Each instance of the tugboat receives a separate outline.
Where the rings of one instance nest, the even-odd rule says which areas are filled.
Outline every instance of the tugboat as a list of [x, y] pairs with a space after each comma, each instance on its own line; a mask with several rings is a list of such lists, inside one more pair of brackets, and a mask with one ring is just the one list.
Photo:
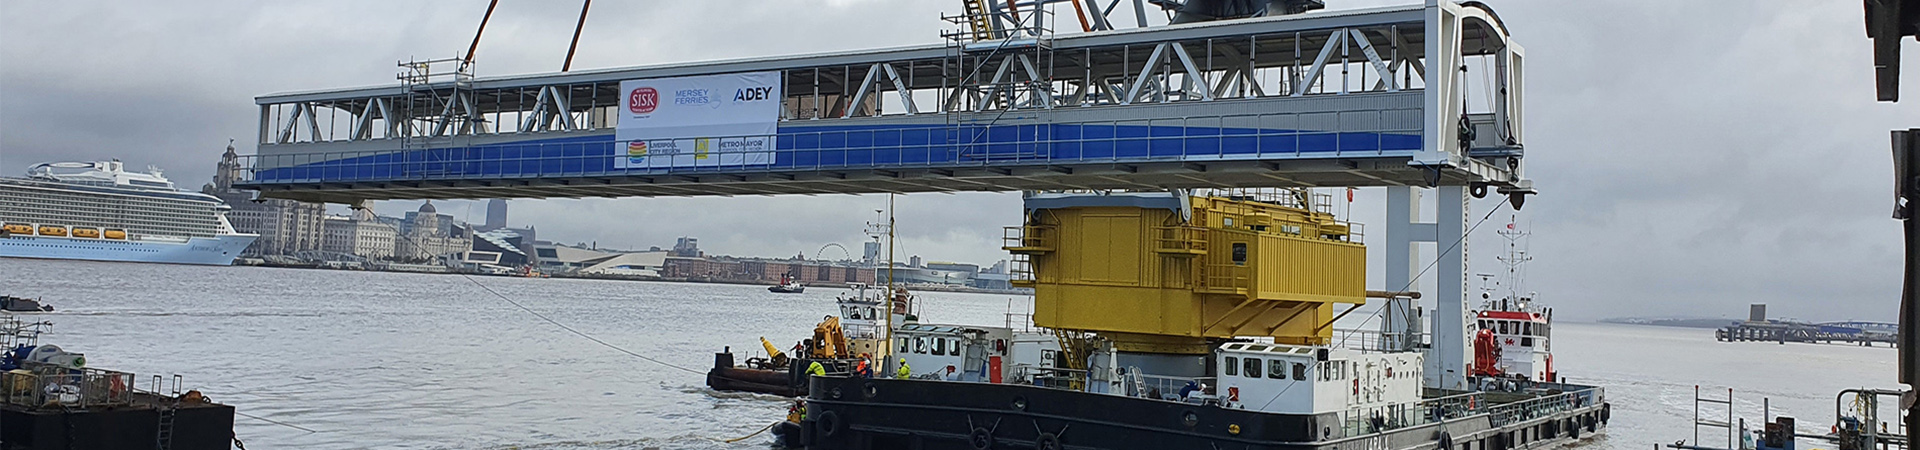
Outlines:
[[780, 293], [801, 293], [806, 289], [804, 285], [800, 284], [790, 271], [789, 273], [782, 274], [781, 279], [779, 284], [768, 288], [769, 292]]
[[1521, 266], [1533, 258], [1518, 244], [1531, 233], [1519, 230], [1512, 222], [1497, 233], [1507, 240], [1506, 253], [1499, 258], [1507, 268], [1503, 283], [1508, 291], [1499, 299], [1491, 298], [1494, 290], [1486, 284], [1494, 275], [1481, 273], [1483, 306], [1475, 314], [1474, 355], [1473, 375], [1488, 383], [1506, 380], [1531, 381], [1558, 381], [1551, 353], [1551, 309], [1539, 305], [1534, 301], [1535, 293], [1521, 294]]
[[51, 312], [55, 309], [50, 305], [45, 305], [34, 299], [19, 297], [0, 295], [0, 311], [17, 312]]
[[136, 374], [90, 367], [85, 356], [38, 340], [51, 322], [25, 323], [10, 315], [0, 314], [0, 448], [29, 450], [54, 449], [145, 450], [160, 448], [187, 450], [226, 450], [235, 443], [233, 431], [235, 408], [214, 402], [195, 389], [182, 392], [183, 379], [177, 375], [166, 381], [156, 374], [141, 391]]
[[[715, 366], [708, 372], [707, 385], [714, 390], [749, 392], [795, 397], [806, 395], [809, 366], [817, 361], [828, 374], [850, 375], [861, 361], [885, 350], [887, 338], [881, 331], [886, 325], [881, 322], [882, 311], [887, 311], [886, 289], [870, 287], [864, 284], [852, 284], [854, 292], [836, 297], [838, 316], [828, 316], [816, 326], [812, 337], [801, 341], [793, 350], [796, 355], [790, 356], [764, 337], [759, 340], [768, 357], [749, 357], [742, 365], [737, 365], [730, 347], [715, 355]], [[918, 322], [917, 299], [903, 288], [893, 288], [892, 293], [892, 313], [889, 322], [897, 328]]]
[[[1025, 199], [1025, 224], [1010, 228], [1005, 249], [1014, 253], [1020, 284], [1033, 287], [1036, 333], [997, 327], [914, 324], [897, 332], [883, 374], [908, 373], [907, 377], [812, 376], [802, 415], [773, 427], [779, 447], [814, 449], [1162, 449], [1371, 449], [1466, 448], [1495, 450], [1559, 446], [1593, 434], [1611, 419], [1604, 388], [1539, 380], [1510, 380], [1498, 390], [1440, 389], [1426, 363], [1436, 356], [1422, 343], [1391, 344], [1390, 329], [1364, 339], [1338, 339], [1332, 323], [1372, 298], [1412, 298], [1415, 293], [1366, 291], [1365, 249], [1350, 224], [1334, 219], [1329, 199], [1301, 189], [1262, 193], [1113, 192], [1101, 193], [1030, 193]], [[911, 369], [899, 372], [895, 356], [908, 356]]]

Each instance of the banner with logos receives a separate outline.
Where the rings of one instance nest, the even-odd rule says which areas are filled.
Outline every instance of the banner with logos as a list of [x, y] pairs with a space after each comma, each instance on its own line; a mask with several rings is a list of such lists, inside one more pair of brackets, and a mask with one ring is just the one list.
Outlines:
[[616, 129], [616, 168], [712, 167], [772, 164], [782, 96], [779, 71], [621, 81], [620, 117]]

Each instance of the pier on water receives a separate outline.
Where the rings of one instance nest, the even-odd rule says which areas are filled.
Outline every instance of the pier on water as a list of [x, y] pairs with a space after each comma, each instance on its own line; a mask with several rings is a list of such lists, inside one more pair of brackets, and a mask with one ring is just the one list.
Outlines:
[[1843, 343], [1870, 346], [1883, 343], [1890, 347], [1896, 345], [1898, 333], [1894, 324], [1865, 322], [1806, 323], [1768, 320], [1739, 322], [1716, 330], [1716, 339], [1725, 342], [1738, 342], [1753, 341], [1768, 342]]

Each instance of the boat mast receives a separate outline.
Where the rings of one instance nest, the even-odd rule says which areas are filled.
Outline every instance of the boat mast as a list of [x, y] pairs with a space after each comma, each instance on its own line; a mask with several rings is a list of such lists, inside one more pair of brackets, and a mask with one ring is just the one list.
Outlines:
[[895, 297], [894, 292], [894, 242], [895, 238], [894, 199], [895, 194], [889, 192], [887, 205], [885, 230], [887, 238], [887, 283], [883, 292], [885, 300], [885, 310], [883, 326], [885, 340], [884, 345], [886, 358], [881, 366], [886, 367], [891, 365], [892, 358], [891, 349], [894, 344], [892, 322]]
[[1516, 224], [1517, 220], [1511, 217], [1508, 225], [1503, 229], [1496, 232], [1508, 242], [1505, 254], [1497, 257], [1507, 269], [1504, 282], [1508, 291], [1507, 298], [1517, 303], [1523, 290], [1522, 279], [1518, 271], [1524, 264], [1532, 259], [1527, 250], [1518, 248], [1520, 241], [1530, 236], [1531, 232], [1518, 229]]

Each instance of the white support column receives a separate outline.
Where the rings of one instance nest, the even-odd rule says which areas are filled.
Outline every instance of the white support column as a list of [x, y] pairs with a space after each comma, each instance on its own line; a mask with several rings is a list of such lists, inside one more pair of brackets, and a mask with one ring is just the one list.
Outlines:
[[1424, 92], [1426, 106], [1425, 117], [1424, 150], [1413, 157], [1412, 165], [1455, 165], [1455, 156], [1460, 154], [1457, 122], [1460, 118], [1459, 69], [1462, 59], [1460, 55], [1458, 7], [1451, 2], [1428, 0], [1426, 11], [1426, 76]]
[[1468, 373], [1470, 336], [1466, 332], [1468, 316], [1466, 300], [1468, 284], [1467, 276], [1466, 235], [1468, 218], [1467, 188], [1463, 186], [1445, 186], [1438, 188], [1439, 194], [1436, 203], [1436, 244], [1440, 253], [1432, 275], [1436, 283], [1434, 299], [1432, 347], [1427, 356], [1431, 370], [1427, 374], [1428, 386], [1449, 389], [1463, 390], [1469, 387], [1466, 381]]
[[[1413, 278], [1420, 269], [1417, 243], [1435, 241], [1434, 224], [1415, 222], [1419, 219], [1422, 190], [1404, 186], [1387, 187], [1387, 225], [1384, 285], [1381, 289], [1389, 291], [1417, 290]], [[1385, 349], [1415, 351], [1420, 341], [1415, 335], [1420, 328], [1415, 312], [1416, 300], [1401, 298], [1387, 299], [1384, 308], [1382, 328]]]

